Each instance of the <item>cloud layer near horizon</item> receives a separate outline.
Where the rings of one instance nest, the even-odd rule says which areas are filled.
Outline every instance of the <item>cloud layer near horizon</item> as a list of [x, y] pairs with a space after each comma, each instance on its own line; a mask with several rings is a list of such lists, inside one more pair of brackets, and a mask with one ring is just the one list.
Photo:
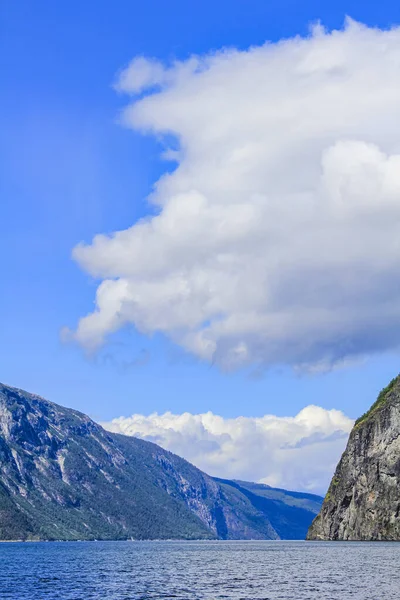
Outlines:
[[340, 456], [344, 449], [353, 421], [337, 410], [328, 410], [310, 405], [294, 417], [279, 417], [271, 415], [256, 418], [240, 417], [229, 419], [210, 413], [192, 415], [188, 413], [177, 415], [168, 412], [162, 415], [154, 414], [147, 416], [135, 414], [130, 417], [120, 417], [102, 425], [110, 431], [131, 435], [153, 442], [185, 458], [210, 475], [225, 478], [259, 481], [274, 486], [323, 494], [326, 490]]
[[[399, 282], [400, 230], [400, 141], [397, 125], [400, 121], [400, 28], [383, 31], [348, 21], [344, 30], [328, 33], [316, 26], [309, 38], [295, 38], [242, 51], [231, 49], [166, 65], [139, 56], [121, 73], [116, 88], [134, 97], [122, 116], [124, 125], [165, 139], [167, 159], [176, 161], [176, 169], [160, 178], [150, 199], [159, 212], [123, 231], [95, 237], [90, 245], [79, 244], [73, 253], [81, 268], [99, 280], [94, 311], [81, 319], [72, 337], [88, 349], [95, 349], [105, 341], [107, 335], [130, 323], [145, 335], [160, 331], [191, 354], [227, 369], [253, 364], [265, 366], [278, 363], [309, 369], [321, 369], [368, 354], [397, 349], [400, 341], [400, 286]], [[175, 140], [174, 149], [167, 146], [170, 139]]]

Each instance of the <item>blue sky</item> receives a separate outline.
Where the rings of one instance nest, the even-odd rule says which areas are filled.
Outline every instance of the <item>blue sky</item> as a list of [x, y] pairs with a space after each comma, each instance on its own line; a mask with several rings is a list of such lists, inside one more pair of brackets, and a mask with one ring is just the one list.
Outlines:
[[160, 145], [155, 139], [119, 126], [116, 119], [127, 101], [112, 88], [117, 73], [135, 56], [143, 55], [162, 60], [180, 59], [227, 46], [242, 49], [308, 32], [309, 23], [320, 19], [328, 29], [340, 28], [346, 14], [368, 25], [385, 28], [400, 21], [400, 6], [394, 2], [303, 2], [239, 0], [194, 3], [173, 1], [120, 2], [29, 2], [3, 0], [0, 9], [0, 35], [2, 71], [0, 165], [1, 236], [0, 253], [2, 280], [0, 299], [0, 349], [1, 379], [7, 383], [33, 391], [57, 402], [80, 409], [103, 421], [124, 414], [172, 411], [197, 413], [210, 410], [224, 416], [293, 415], [309, 404], [340, 409], [353, 418], [369, 407], [379, 389], [398, 372], [398, 355], [384, 352], [355, 365], [322, 374], [296, 374], [288, 367], [272, 367], [256, 377], [249, 368], [228, 374], [185, 354], [159, 333], [147, 338], [130, 327], [119, 332], [94, 357], [88, 358], [80, 347], [60, 342], [60, 329], [65, 326], [73, 328], [81, 317], [92, 309], [96, 283], [71, 260], [71, 251], [80, 241], [90, 242], [94, 235], [127, 228], [150, 211], [145, 199], [166, 167], [159, 157]]

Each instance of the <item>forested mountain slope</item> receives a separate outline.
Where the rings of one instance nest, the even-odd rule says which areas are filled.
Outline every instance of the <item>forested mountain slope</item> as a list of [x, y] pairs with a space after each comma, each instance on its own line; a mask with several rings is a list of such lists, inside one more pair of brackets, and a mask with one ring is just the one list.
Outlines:
[[36, 395], [0, 384], [0, 539], [178, 539], [278, 539], [282, 537], [303, 537], [304, 521], [310, 523], [316, 511], [295, 507], [287, 507], [284, 502], [272, 502], [234, 482], [214, 480], [186, 461], [150, 442], [108, 432], [82, 413], [52, 403]]

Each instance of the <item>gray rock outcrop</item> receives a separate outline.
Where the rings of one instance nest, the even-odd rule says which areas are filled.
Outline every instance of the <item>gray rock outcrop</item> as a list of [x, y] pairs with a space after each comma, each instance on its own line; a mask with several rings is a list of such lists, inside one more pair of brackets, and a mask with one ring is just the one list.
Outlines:
[[350, 435], [346, 449], [338, 465], [320, 512], [313, 522], [309, 530], [307, 540], [362, 540], [367, 541], [390, 540], [400, 540], [400, 376], [395, 379], [380, 393], [376, 402], [367, 413], [357, 420]]

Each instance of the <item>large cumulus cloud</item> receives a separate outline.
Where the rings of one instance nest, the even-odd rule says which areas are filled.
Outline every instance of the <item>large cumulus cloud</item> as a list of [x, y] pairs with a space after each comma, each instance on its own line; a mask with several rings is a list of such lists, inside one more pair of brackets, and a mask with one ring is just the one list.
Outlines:
[[176, 162], [176, 168], [159, 179], [149, 200], [157, 207], [157, 213], [111, 235], [97, 235], [90, 244], [78, 244], [73, 253], [81, 268], [99, 280], [94, 311], [81, 319], [73, 337], [91, 350], [101, 345], [110, 333], [130, 323], [145, 335], [160, 332], [197, 357], [229, 369], [248, 364], [284, 363], [303, 368], [324, 368], [359, 356], [397, 348], [400, 340], [400, 134], [400, 28], [383, 31], [348, 21], [342, 31], [326, 32], [318, 25], [305, 40], [299, 37], [242, 51], [231, 49], [166, 65], [139, 56], [121, 73], [116, 87], [132, 96], [123, 114], [124, 125], [165, 139], [165, 158]]
[[337, 410], [328, 410], [315, 406], [308, 406], [294, 417], [280, 417], [269, 415], [257, 418], [241, 417], [229, 419], [211, 413], [199, 414], [186, 413], [179, 415], [168, 413], [145, 416], [136, 414], [131, 417], [121, 417], [102, 425], [111, 431], [139, 437], [157, 443], [163, 447], [184, 457], [206, 472], [214, 476], [264, 482], [273, 486], [324, 493], [346, 443], [353, 421]]

